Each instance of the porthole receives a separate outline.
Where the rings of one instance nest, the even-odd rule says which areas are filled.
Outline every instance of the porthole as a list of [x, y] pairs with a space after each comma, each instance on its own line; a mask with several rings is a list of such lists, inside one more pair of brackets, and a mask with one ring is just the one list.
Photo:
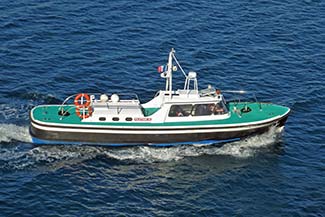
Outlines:
[[99, 121], [106, 121], [106, 117], [99, 117]]
[[128, 117], [124, 120], [128, 121], [132, 121], [132, 118], [130, 117]]
[[113, 117], [112, 120], [115, 121], [119, 121], [119, 118], [117, 117]]

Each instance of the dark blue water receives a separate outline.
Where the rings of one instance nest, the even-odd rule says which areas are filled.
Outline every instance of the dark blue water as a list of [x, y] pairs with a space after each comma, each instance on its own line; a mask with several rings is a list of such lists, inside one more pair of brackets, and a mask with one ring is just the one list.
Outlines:
[[[280, 1], [154, 1], [50, 1], [2, 0], [0, 7], [0, 216], [325, 216], [325, 61], [325, 2], [320, 0]], [[62, 146], [46, 147], [36, 147], [31, 144], [28, 132], [28, 112], [34, 105], [58, 103], [71, 94], [81, 92], [137, 92], [143, 102], [150, 99], [158, 89], [164, 89], [164, 82], [156, 71], [157, 66], [166, 63], [168, 51], [173, 47], [185, 70], [197, 70], [201, 89], [211, 83], [222, 89], [242, 89], [254, 91], [260, 100], [289, 106], [293, 109], [282, 137], [276, 137], [272, 132], [240, 142], [228, 144], [220, 148], [200, 146], [165, 148], [136, 147], [130, 148], [66, 147]], [[182, 86], [183, 79], [180, 71], [176, 76], [178, 87]]]

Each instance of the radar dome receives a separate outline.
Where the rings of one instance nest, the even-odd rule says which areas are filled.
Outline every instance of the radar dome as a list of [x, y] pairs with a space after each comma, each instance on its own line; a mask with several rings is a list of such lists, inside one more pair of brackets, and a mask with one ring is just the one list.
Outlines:
[[111, 101], [114, 103], [120, 102], [118, 101], [120, 100], [118, 95], [117, 94], [113, 94], [111, 97]]
[[102, 94], [101, 96], [100, 94], [100, 101], [103, 102], [107, 102], [109, 98], [108, 97], [106, 94]]

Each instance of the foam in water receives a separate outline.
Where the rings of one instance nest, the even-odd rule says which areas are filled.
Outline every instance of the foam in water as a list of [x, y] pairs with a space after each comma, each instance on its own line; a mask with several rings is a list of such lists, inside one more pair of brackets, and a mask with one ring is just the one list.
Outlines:
[[21, 141], [30, 143], [32, 140], [30, 135], [28, 126], [19, 126], [12, 124], [0, 124], [0, 142], [9, 142], [13, 140]]
[[199, 144], [188, 146], [185, 145], [183, 146], [164, 148], [157, 148], [145, 146], [143, 147], [137, 147], [122, 149], [104, 149], [103, 153], [108, 157], [120, 160], [133, 160], [139, 162], [169, 161], [182, 159], [186, 157], [193, 157], [203, 155], [226, 155], [241, 158], [246, 158], [254, 156], [260, 149], [265, 148], [270, 145], [275, 143], [279, 135], [278, 129], [274, 127], [270, 129], [267, 133], [260, 135], [251, 137], [244, 140], [228, 143], [227, 143], [222, 146], [205, 145]]
[[9, 148], [0, 150], [0, 161], [2, 161], [0, 168], [7, 169], [21, 169], [39, 167], [45, 166], [53, 168], [59, 168], [63, 166], [72, 165], [83, 161], [89, 159], [93, 158], [99, 155], [100, 150], [95, 147], [80, 147], [58, 146], [41, 146], [39, 147], [35, 147], [26, 151], [27, 150], [20, 150], [17, 148]]
[[119, 149], [104, 149], [100, 152], [108, 157], [119, 160], [129, 160], [139, 162], [157, 162], [175, 161], [180, 160], [186, 157], [193, 157], [203, 155], [226, 155], [241, 158], [246, 158], [254, 156], [260, 150], [272, 144], [277, 140], [279, 133], [276, 128], [271, 128], [267, 133], [260, 135], [251, 137], [247, 139], [235, 142], [227, 143], [222, 146], [205, 145], [199, 144], [188, 146], [185, 145], [183, 146], [164, 148], [148, 147], [149, 146], [127, 148]]

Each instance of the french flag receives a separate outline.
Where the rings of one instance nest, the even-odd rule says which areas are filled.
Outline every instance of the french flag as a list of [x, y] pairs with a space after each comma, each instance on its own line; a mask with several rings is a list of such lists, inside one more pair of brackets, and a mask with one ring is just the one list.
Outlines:
[[165, 72], [167, 69], [167, 65], [160, 65], [162, 66], [158, 66], [157, 71], [160, 73]]

